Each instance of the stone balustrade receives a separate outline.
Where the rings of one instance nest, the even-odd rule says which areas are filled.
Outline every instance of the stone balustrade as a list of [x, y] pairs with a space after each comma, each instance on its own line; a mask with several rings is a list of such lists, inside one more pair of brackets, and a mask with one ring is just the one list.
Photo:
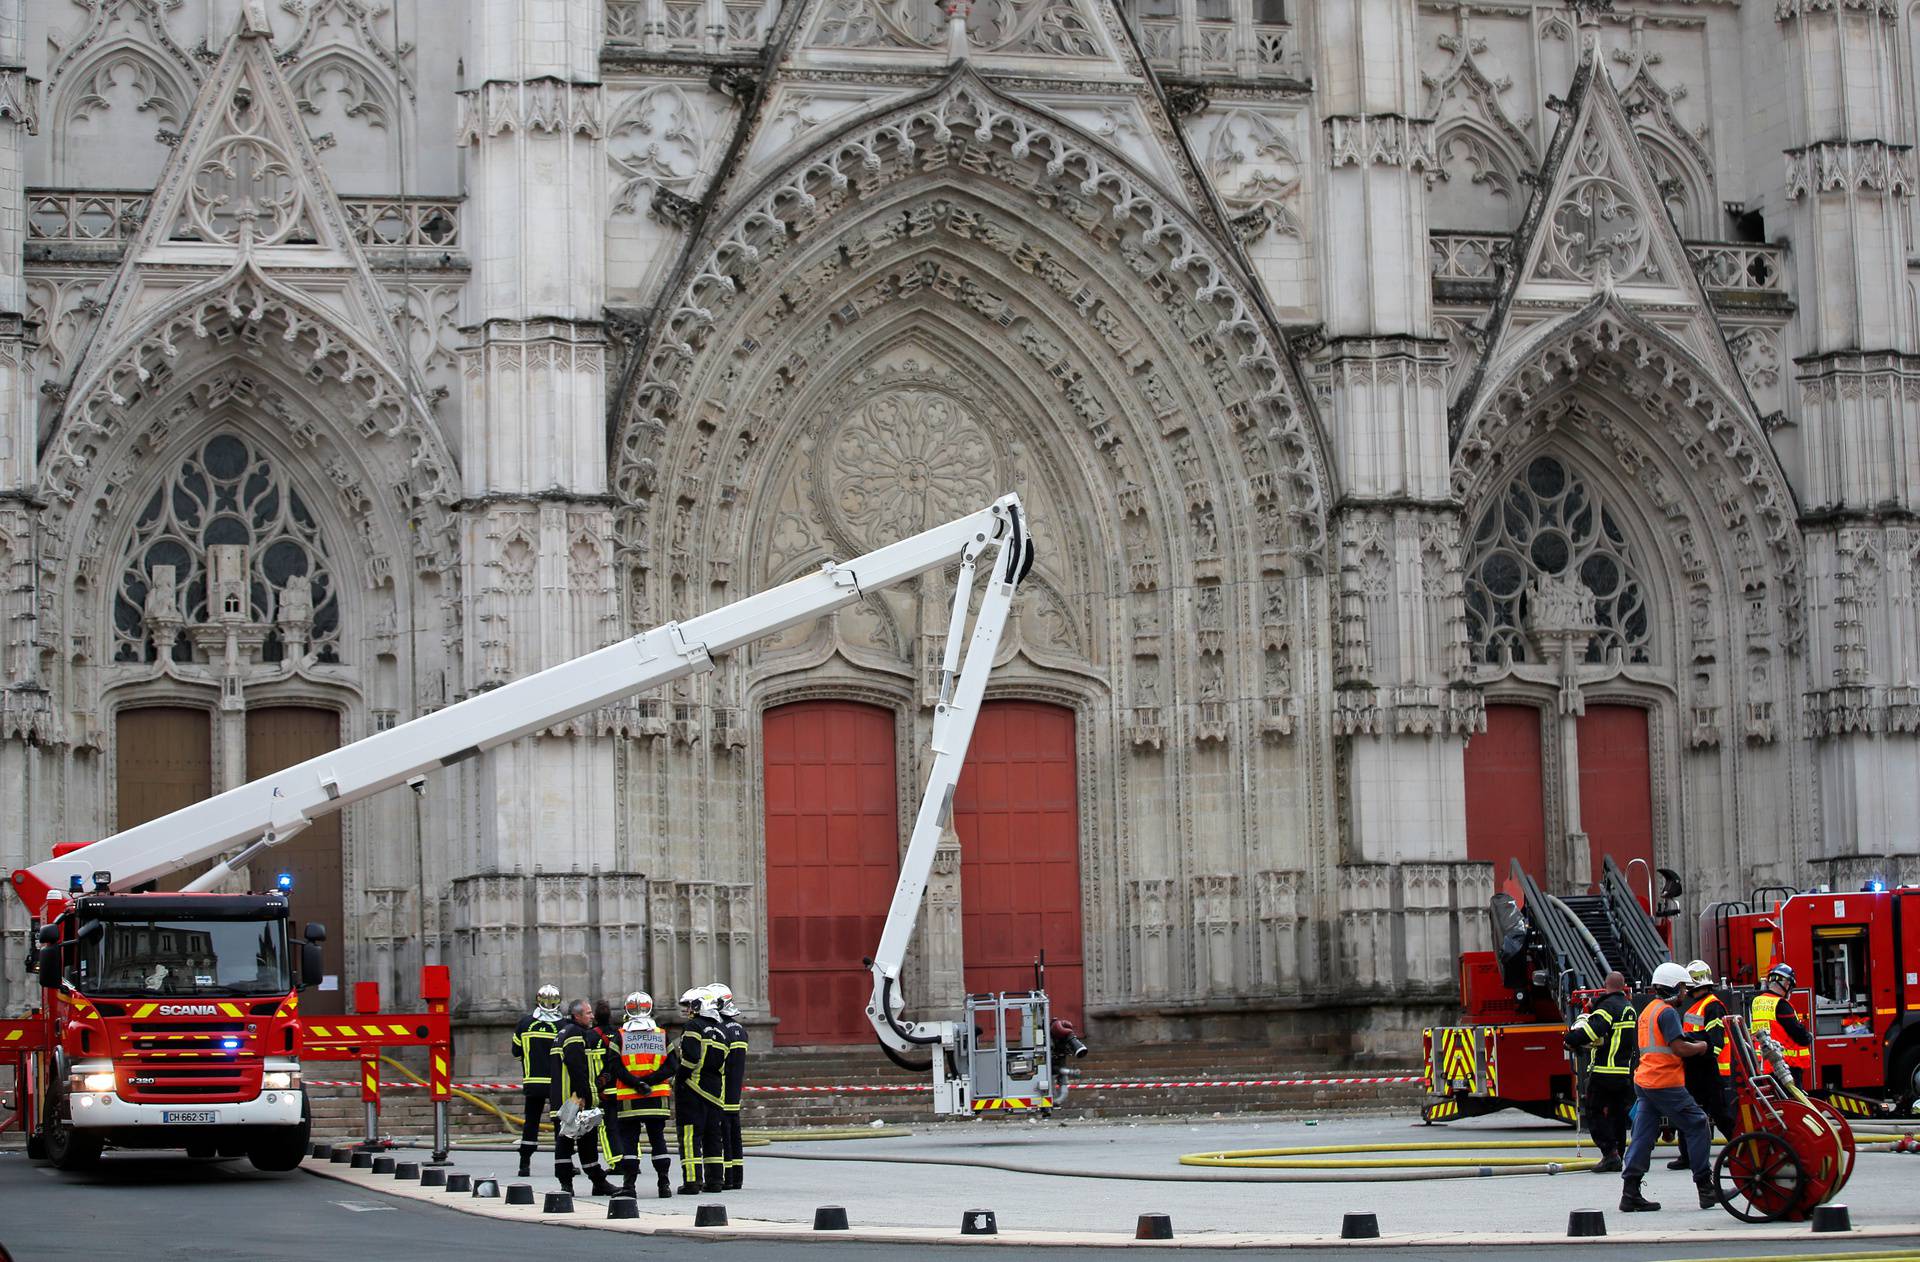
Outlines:
[[[28, 190], [28, 241], [61, 246], [107, 243], [123, 244], [134, 237], [148, 214], [149, 196], [147, 192], [42, 188]], [[408, 250], [451, 252], [461, 249], [460, 228], [462, 203], [459, 199], [410, 197], [341, 197], [341, 201], [356, 241], [371, 251]]]

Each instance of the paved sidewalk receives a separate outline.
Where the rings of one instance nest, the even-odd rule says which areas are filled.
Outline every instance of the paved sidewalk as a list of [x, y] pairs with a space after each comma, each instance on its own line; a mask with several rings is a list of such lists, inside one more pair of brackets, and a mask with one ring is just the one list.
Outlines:
[[[1646, 1183], [1649, 1194], [1669, 1206], [1660, 1214], [1618, 1214], [1619, 1176], [1564, 1173], [1389, 1182], [1248, 1182], [1226, 1172], [1177, 1165], [1179, 1154], [1207, 1150], [1308, 1145], [1486, 1140], [1486, 1152], [1436, 1156], [1514, 1155], [1501, 1146], [1514, 1139], [1574, 1139], [1566, 1128], [1513, 1116], [1430, 1127], [1384, 1117], [1327, 1119], [1312, 1127], [1299, 1120], [1098, 1122], [1002, 1120], [924, 1125], [908, 1136], [832, 1141], [785, 1141], [748, 1151], [747, 1189], [710, 1196], [654, 1199], [650, 1168], [642, 1182], [641, 1220], [607, 1222], [604, 1201], [578, 1196], [570, 1224], [647, 1231], [690, 1229], [695, 1203], [724, 1203], [736, 1232], [753, 1235], [809, 1232], [816, 1206], [843, 1205], [859, 1237], [911, 1240], [955, 1239], [965, 1211], [993, 1209], [1005, 1243], [1130, 1243], [1138, 1213], [1169, 1213], [1178, 1240], [1198, 1244], [1317, 1244], [1337, 1235], [1344, 1212], [1374, 1212], [1386, 1242], [1509, 1243], [1564, 1238], [1570, 1210], [1604, 1209], [1611, 1239], [1723, 1240], [1734, 1246], [1761, 1240], [1810, 1240], [1806, 1224], [1743, 1225], [1722, 1210], [1697, 1209], [1688, 1174], [1664, 1170], [1664, 1154]], [[1851, 1181], [1836, 1200], [1849, 1206], [1855, 1233], [1819, 1237], [1822, 1245], [1873, 1236], [1920, 1233], [1920, 1200], [1913, 1193], [1920, 1158], [1864, 1149]], [[426, 1189], [332, 1164], [308, 1162], [315, 1171], [498, 1216], [542, 1218], [537, 1203], [532, 1211]], [[454, 1169], [513, 1183], [513, 1153], [456, 1152]], [[555, 1188], [550, 1155], [535, 1162], [535, 1196]], [[1571, 1160], [1592, 1151], [1540, 1154], [1540, 1160]], [[992, 1163], [1021, 1167], [1017, 1171], [954, 1163]]]

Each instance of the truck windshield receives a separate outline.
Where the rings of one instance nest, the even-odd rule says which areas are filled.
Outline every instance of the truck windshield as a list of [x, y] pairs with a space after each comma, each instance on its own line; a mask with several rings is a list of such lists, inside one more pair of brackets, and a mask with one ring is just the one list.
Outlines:
[[79, 988], [88, 995], [255, 995], [286, 994], [291, 988], [283, 918], [267, 919], [102, 919], [97, 932], [81, 942]]

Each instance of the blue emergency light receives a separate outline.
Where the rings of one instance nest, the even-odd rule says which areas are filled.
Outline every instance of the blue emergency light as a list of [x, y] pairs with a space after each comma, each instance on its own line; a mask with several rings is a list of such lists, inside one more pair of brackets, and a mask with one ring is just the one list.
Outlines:
[[282, 872], [277, 876], [275, 884], [278, 890], [283, 893], [290, 892], [294, 883], [292, 873]]
[[1876, 877], [1868, 879], [1863, 886], [1863, 892], [1884, 892], [1887, 888], [1884, 880]]
[[226, 1050], [237, 1050], [241, 1045], [241, 1039], [229, 1037], [221, 1039], [221, 1047]]
[[70, 876], [69, 887], [70, 892], [76, 894], [84, 893], [84, 878], [79, 874], [75, 873]]

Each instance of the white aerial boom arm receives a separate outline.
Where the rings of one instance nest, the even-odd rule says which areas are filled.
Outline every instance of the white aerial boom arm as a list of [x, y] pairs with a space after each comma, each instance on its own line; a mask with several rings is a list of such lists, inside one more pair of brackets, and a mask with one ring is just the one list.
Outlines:
[[[938, 813], [944, 818], [1013, 589], [1031, 566], [1033, 553], [1017, 496], [1009, 494], [978, 512], [844, 563], [827, 563], [817, 572], [680, 623], [672, 622], [327, 753], [11, 875], [15, 890], [35, 917], [48, 914], [47, 898], [64, 899], [76, 878], [91, 890], [90, 874], [109, 873], [106, 889], [120, 892], [214, 856], [227, 856], [186, 888], [203, 890], [323, 816], [373, 794], [644, 690], [712, 668], [712, 657], [853, 604], [863, 596], [952, 564], [962, 566], [946, 653], [948, 669], [935, 725], [935, 785], [951, 763]], [[957, 697], [946, 702], [971, 593], [974, 562], [988, 549], [997, 549], [997, 572], [986, 596]], [[925, 860], [911, 886], [916, 904], [932, 861], [933, 843], [920, 844], [930, 812], [923, 808], [883, 944], [903, 945], [907, 932], [893, 933], [917, 855]]]

